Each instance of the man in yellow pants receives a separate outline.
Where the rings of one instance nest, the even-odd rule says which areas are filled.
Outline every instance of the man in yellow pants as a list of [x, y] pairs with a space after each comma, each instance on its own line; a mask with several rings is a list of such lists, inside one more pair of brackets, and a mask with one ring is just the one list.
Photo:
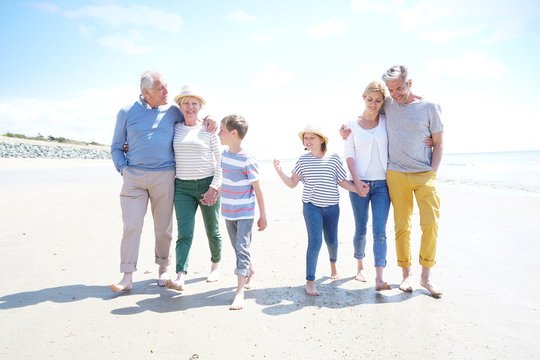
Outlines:
[[[422, 233], [419, 261], [422, 268], [420, 284], [436, 297], [443, 293], [436, 289], [430, 281], [430, 270], [435, 265], [436, 245], [437, 241], [440, 203], [436, 187], [436, 174], [442, 158], [443, 148], [443, 129], [440, 106], [412, 93], [411, 88], [412, 82], [408, 77], [408, 68], [402, 65], [396, 65], [387, 70], [382, 77], [388, 88], [391, 96], [384, 104], [384, 111], [386, 115], [389, 149], [389, 159], [387, 175], [387, 182], [394, 213], [396, 249], [398, 264], [402, 269], [403, 279], [400, 285], [402, 291], [411, 292], [411, 260], [410, 237], [412, 225], [411, 221], [413, 209], [413, 194], [416, 199], [420, 214], [420, 222]], [[423, 140], [431, 135], [433, 142], [433, 148], [427, 146]]]

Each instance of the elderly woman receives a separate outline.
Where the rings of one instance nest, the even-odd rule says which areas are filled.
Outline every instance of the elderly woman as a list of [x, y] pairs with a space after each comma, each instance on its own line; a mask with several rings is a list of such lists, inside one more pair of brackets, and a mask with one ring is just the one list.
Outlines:
[[221, 163], [221, 151], [220, 142], [216, 133], [207, 132], [198, 116], [199, 111], [205, 103], [204, 98], [196, 93], [188, 86], [184, 86], [180, 94], [173, 99], [179, 106], [185, 121], [176, 125], [173, 143], [176, 165], [176, 172], [174, 202], [178, 227], [178, 238], [176, 244], [176, 271], [178, 275], [175, 281], [169, 280], [166, 287], [180, 291], [185, 289], [185, 278], [188, 266], [188, 258], [193, 238], [196, 210], [200, 206], [211, 253], [211, 272], [207, 279], [208, 282], [217, 281], [219, 277], [219, 272], [218, 268], [221, 257], [221, 238], [219, 230], [219, 218], [220, 204], [218, 196], [218, 190], [221, 185], [222, 178]]

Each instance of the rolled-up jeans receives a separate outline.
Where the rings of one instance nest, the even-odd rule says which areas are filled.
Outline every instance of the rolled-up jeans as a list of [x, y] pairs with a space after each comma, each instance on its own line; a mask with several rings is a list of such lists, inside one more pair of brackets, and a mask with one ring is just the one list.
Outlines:
[[387, 244], [386, 227], [390, 206], [390, 199], [386, 180], [361, 180], [369, 184], [369, 191], [365, 198], [353, 192], [349, 193], [355, 221], [355, 233], [353, 238], [354, 250], [354, 257], [360, 260], [365, 257], [366, 236], [367, 232], [367, 225], [369, 217], [369, 205], [371, 202], [372, 218], [373, 242], [373, 250], [375, 262], [375, 266], [386, 266]]
[[252, 219], [225, 220], [228, 233], [236, 255], [236, 265], [235, 274], [246, 277], [250, 277], [250, 270], [251, 262], [249, 250], [252, 238], [252, 228], [254, 221], [253, 217]]
[[310, 281], [314, 281], [319, 253], [322, 245], [322, 237], [324, 232], [324, 237], [328, 250], [330, 262], [337, 262], [338, 238], [338, 225], [340, 209], [339, 204], [331, 205], [327, 207], [322, 207], [316, 206], [311, 203], [303, 203], [303, 213], [306, 225], [308, 236], [308, 245], [306, 257], [306, 280]]

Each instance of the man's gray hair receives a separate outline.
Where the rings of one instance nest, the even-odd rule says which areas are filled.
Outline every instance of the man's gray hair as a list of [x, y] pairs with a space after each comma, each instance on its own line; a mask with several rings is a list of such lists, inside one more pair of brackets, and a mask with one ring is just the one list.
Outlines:
[[402, 78], [404, 82], [408, 82], [408, 68], [404, 65], [395, 65], [388, 69], [382, 76], [382, 80], [385, 82], [389, 81], [398, 80]]
[[163, 76], [162, 74], [156, 71], [146, 71], [141, 75], [140, 84], [140, 89], [142, 94], [144, 88], [150, 91], [152, 90], [154, 81], [157, 79], [161, 79]]

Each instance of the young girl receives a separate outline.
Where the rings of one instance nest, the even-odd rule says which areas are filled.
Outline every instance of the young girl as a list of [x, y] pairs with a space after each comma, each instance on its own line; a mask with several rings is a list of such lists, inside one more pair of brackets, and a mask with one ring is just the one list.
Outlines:
[[338, 242], [337, 234], [339, 215], [339, 191], [337, 185], [357, 193], [361, 196], [365, 196], [369, 188], [366, 183], [360, 182], [355, 185], [346, 179], [346, 172], [340, 157], [336, 154], [327, 154], [327, 148], [328, 138], [321, 129], [313, 125], [307, 125], [305, 129], [298, 134], [308, 153], [303, 155], [298, 159], [290, 177], [283, 173], [279, 160], [274, 160], [274, 166], [279, 176], [286, 185], [293, 189], [301, 180], [304, 185], [302, 199], [304, 217], [308, 234], [308, 245], [306, 259], [306, 294], [313, 296], [319, 295], [314, 283], [318, 257], [322, 242], [322, 234], [324, 230], [324, 238], [328, 249], [331, 268], [331, 277], [334, 279], [338, 277], [336, 266]]

